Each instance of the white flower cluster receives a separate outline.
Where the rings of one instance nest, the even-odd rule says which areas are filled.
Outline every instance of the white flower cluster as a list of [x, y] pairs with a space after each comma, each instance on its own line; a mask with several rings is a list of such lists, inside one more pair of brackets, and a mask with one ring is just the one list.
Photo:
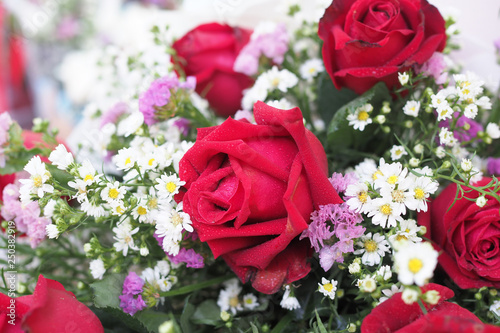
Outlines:
[[240, 295], [242, 288], [239, 283], [238, 279], [232, 279], [224, 282], [224, 289], [221, 290], [218, 297], [217, 305], [220, 307], [221, 311], [230, 311], [234, 315], [238, 312], [245, 310], [243, 309], [250, 310], [254, 309], [260, 305], [259, 304], [257, 297], [251, 293], [245, 294], [240, 301]]

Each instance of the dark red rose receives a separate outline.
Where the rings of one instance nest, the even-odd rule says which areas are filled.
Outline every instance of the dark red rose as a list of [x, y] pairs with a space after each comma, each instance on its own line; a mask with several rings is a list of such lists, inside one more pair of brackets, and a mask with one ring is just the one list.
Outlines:
[[0, 332], [26, 332], [37, 333], [54, 332], [97, 333], [104, 332], [103, 327], [96, 315], [86, 306], [77, 300], [73, 293], [69, 292], [58, 281], [47, 279], [40, 275], [36, 286], [33, 295], [22, 296], [15, 298], [11, 298], [4, 294], [0, 294]]
[[[466, 195], [454, 203], [457, 188], [454, 183], [443, 190], [431, 203], [428, 212], [419, 214], [418, 223], [426, 227], [427, 231], [426, 237], [432, 240], [436, 249], [441, 253], [438, 259], [440, 265], [460, 288], [480, 288], [484, 286], [500, 288], [500, 205], [496, 199], [488, 196], [486, 205], [482, 208], [476, 205], [475, 200], [481, 193], [465, 188]], [[475, 185], [480, 186], [487, 185], [492, 179], [484, 178]]]
[[207, 242], [216, 258], [221, 255], [243, 282], [251, 281], [254, 288], [261, 292], [270, 294], [278, 291], [284, 283], [290, 283], [306, 276], [311, 269], [307, 259], [311, 256], [309, 242], [299, 241], [297, 236], [308, 227], [311, 213], [320, 205], [342, 202], [328, 180], [327, 159], [321, 143], [312, 133], [304, 128], [302, 115], [300, 109], [280, 110], [259, 102], [253, 106], [257, 125], [245, 121], [237, 121], [229, 118], [221, 126], [199, 129], [195, 145], [186, 153], [180, 163], [180, 178], [186, 182], [183, 198], [184, 211], [191, 216], [193, 226], [202, 241]]
[[483, 332], [500, 333], [500, 327], [484, 324], [470, 311], [446, 300], [451, 298], [455, 295], [452, 290], [443, 286], [431, 283], [422, 288], [423, 293], [429, 290], [435, 290], [439, 292], [440, 296], [439, 302], [435, 305], [425, 304], [428, 313], [424, 315], [417, 302], [410, 305], [405, 304], [401, 297], [402, 293], [395, 294], [389, 299], [375, 307], [372, 311], [364, 320], [361, 327], [361, 333], [389, 333], [393, 332], [402, 333], [420, 333]]
[[344, 87], [351, 89], [360, 94], [371, 88], [376, 82], [383, 81], [390, 88], [398, 85], [398, 72], [402, 72], [417, 64], [422, 64], [431, 57], [434, 52], [443, 50], [446, 42], [445, 23], [439, 11], [425, 0], [335, 0], [326, 11], [319, 24], [319, 36], [324, 41], [322, 52], [326, 69], [337, 89]]
[[172, 59], [180, 66], [187, 76], [195, 76], [197, 81], [196, 92], [206, 98], [217, 114], [221, 116], [228, 116], [232, 115], [241, 108], [241, 101], [243, 94], [243, 90], [248, 88], [255, 82], [252, 78], [233, 70], [234, 63], [240, 51], [248, 42], [252, 32], [249, 30], [216, 23], [211, 23], [198, 26], [173, 44], [178, 57]]

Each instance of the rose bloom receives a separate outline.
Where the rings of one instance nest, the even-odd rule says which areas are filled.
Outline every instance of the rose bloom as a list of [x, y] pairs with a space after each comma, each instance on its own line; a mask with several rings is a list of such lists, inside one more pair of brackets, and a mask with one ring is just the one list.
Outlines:
[[304, 128], [302, 115], [300, 109], [280, 110], [259, 102], [253, 106], [257, 125], [244, 120], [239, 121], [229, 118], [220, 126], [199, 129], [196, 143], [184, 156], [180, 163], [180, 177], [185, 183], [186, 192], [176, 200], [183, 200], [184, 211], [189, 214], [201, 241], [207, 242], [215, 257], [222, 257], [243, 282], [251, 281], [256, 290], [269, 294], [277, 292], [284, 283], [290, 283], [306, 276], [311, 269], [307, 259], [312, 255], [308, 241], [299, 241], [298, 237], [308, 226], [310, 215], [320, 205], [342, 202], [327, 178], [327, 159], [321, 143], [312, 133]]
[[428, 313], [424, 315], [417, 302], [410, 305], [405, 304], [401, 297], [402, 293], [396, 294], [373, 309], [370, 314], [365, 317], [361, 326], [361, 333], [389, 333], [393, 332], [402, 333], [433, 333], [456, 332], [481, 332], [500, 333], [500, 327], [484, 324], [470, 311], [454, 303], [445, 301], [454, 296], [453, 291], [446, 287], [431, 283], [421, 288], [423, 293], [429, 290], [435, 290], [439, 292], [440, 298], [436, 305], [430, 305], [424, 303]]
[[[0, 330], [7, 333], [38, 332], [84, 332], [95, 333], [104, 332], [103, 327], [96, 315], [86, 306], [77, 300], [73, 293], [69, 292], [58, 281], [47, 279], [40, 275], [36, 286], [33, 295], [21, 296], [13, 299], [4, 294], [0, 294]], [[13, 321], [15, 326], [8, 322]]]
[[231, 116], [241, 108], [241, 100], [243, 96], [243, 90], [248, 88], [255, 82], [252, 78], [233, 70], [234, 63], [240, 51], [250, 40], [251, 31], [249, 30], [216, 23], [211, 23], [198, 26], [174, 43], [173, 47], [178, 54], [172, 58], [176, 65], [180, 67], [186, 76], [196, 76], [196, 92], [206, 98], [211, 106], [219, 116]]
[[439, 11], [425, 0], [383, 0], [379, 1], [365, 0], [335, 0], [326, 11], [319, 24], [319, 36], [324, 42], [322, 52], [326, 69], [337, 89], [344, 87], [351, 89], [360, 94], [371, 88], [376, 82], [384, 81], [390, 89], [398, 85], [398, 72], [406, 71], [416, 64], [421, 65], [432, 56], [434, 52], [443, 50], [446, 42], [445, 23]]
[[[486, 196], [487, 202], [484, 207], [477, 206], [474, 200], [480, 196], [478, 192], [465, 188], [465, 196], [453, 203], [456, 193], [456, 184], [451, 184], [442, 191], [431, 203], [428, 211], [419, 215], [418, 223], [426, 227], [427, 231], [426, 237], [433, 241], [436, 249], [441, 253], [438, 259], [439, 264], [460, 288], [480, 288], [484, 286], [500, 288], [500, 205], [496, 199]], [[484, 186], [490, 182], [491, 178], [484, 178], [474, 186]], [[452, 209], [448, 208], [453, 204]]]

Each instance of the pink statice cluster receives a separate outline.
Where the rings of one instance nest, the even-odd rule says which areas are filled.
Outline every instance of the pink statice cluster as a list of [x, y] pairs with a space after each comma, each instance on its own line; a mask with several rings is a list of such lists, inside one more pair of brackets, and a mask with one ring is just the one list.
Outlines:
[[[314, 211], [311, 215], [311, 222], [308, 228], [301, 234], [300, 239], [307, 238], [310, 240], [312, 246], [319, 255], [320, 263], [321, 267], [327, 272], [335, 262], [344, 263], [344, 254], [354, 252], [354, 240], [358, 238], [364, 234], [365, 228], [360, 225], [363, 220], [362, 216], [350, 209], [346, 203], [340, 204], [332, 204], [320, 206], [318, 210]], [[354, 183], [358, 180], [355, 175], [351, 173], [344, 175], [334, 173], [330, 179], [332, 184], [339, 194], [343, 193], [349, 185]]]
[[134, 272], [130, 272], [125, 279], [123, 284], [123, 288], [122, 295], [119, 296], [120, 300], [120, 306], [126, 314], [127, 313], [133, 315], [137, 312], [142, 310], [146, 308], [147, 306], [141, 295], [145, 283], [143, 279]]
[[448, 78], [448, 74], [445, 71], [447, 65], [446, 64], [443, 54], [439, 52], [435, 52], [425, 63], [416, 70], [417, 74], [421, 73], [426, 76], [434, 78], [436, 83], [440, 85], [445, 83]]
[[195, 77], [190, 76], [186, 78], [186, 81], [181, 81], [175, 76], [165, 76], [152, 82], [150, 86], [139, 98], [139, 110], [144, 116], [144, 122], [149, 126], [154, 125], [157, 121], [155, 116], [157, 112], [157, 108], [163, 107], [169, 103], [172, 95], [179, 89], [195, 90], [196, 85], [196, 81]]
[[31, 248], [35, 248], [46, 238], [46, 226], [52, 223], [49, 217], [41, 216], [41, 210], [37, 201], [32, 201], [26, 204], [21, 203], [19, 199], [20, 195], [19, 190], [19, 186], [16, 184], [8, 184], [3, 191], [3, 204], [0, 213], [5, 220], [14, 221], [16, 226], [16, 229], [27, 236], [30, 242]]
[[0, 168], [1, 168], [5, 167], [6, 163], [5, 151], [5, 147], [8, 143], [9, 137], [9, 133], [8, 133], [11, 123], [12, 125], [12, 120], [9, 114], [7, 113], [1, 113], [0, 116]]
[[[176, 256], [166, 253], [168, 258], [171, 263], [176, 264], [186, 263], [186, 267], [194, 268], [198, 269], [204, 267], [204, 260], [202, 255], [198, 253], [193, 249], [180, 248], [179, 252]], [[155, 232], [154, 237], [158, 242], [159, 246], [162, 247], [163, 241], [163, 237], [158, 236]], [[199, 238], [196, 232], [192, 232], [185, 240], [189, 238], [195, 241]]]
[[128, 106], [126, 103], [122, 102], [118, 102], [106, 111], [104, 113], [101, 118], [100, 127], [101, 129], [106, 125], [110, 123], [112, 124], [116, 124], [120, 116], [125, 115], [128, 111]]
[[284, 54], [288, 51], [289, 36], [285, 24], [278, 24], [269, 22], [265, 22], [256, 27], [250, 41], [240, 52], [236, 60], [235, 61], [233, 69], [237, 72], [250, 76], [256, 75], [258, 71], [260, 57], [264, 56], [272, 60], [274, 64], [279, 65], [284, 61]]

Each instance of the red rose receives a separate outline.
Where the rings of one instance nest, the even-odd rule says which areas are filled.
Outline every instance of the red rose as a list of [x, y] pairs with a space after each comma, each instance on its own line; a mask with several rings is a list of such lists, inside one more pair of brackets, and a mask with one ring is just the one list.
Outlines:
[[434, 52], [443, 50], [446, 42], [445, 23], [439, 11], [425, 0], [335, 0], [326, 11], [319, 24], [319, 36], [324, 42], [322, 50], [325, 67], [336, 88], [347, 87], [360, 94], [371, 88], [375, 84], [380, 81], [385, 82], [390, 89], [398, 84], [398, 73], [408, 70], [412, 65], [422, 64], [431, 57]]
[[[96, 315], [86, 306], [77, 300], [73, 293], [67, 291], [58, 281], [47, 279], [40, 275], [36, 286], [33, 295], [23, 296], [14, 299], [0, 293], [0, 332], [24, 332], [39, 333], [51, 332], [55, 333], [60, 332], [76, 332], [95, 333], [104, 332], [104, 329]], [[10, 283], [8, 277], [6, 282]]]
[[310, 269], [307, 259], [311, 255], [309, 242], [299, 241], [297, 237], [308, 225], [311, 213], [320, 205], [342, 202], [328, 180], [326, 155], [320, 142], [312, 133], [304, 128], [301, 111], [297, 108], [283, 111], [259, 102], [253, 106], [257, 125], [229, 118], [221, 126], [199, 129], [195, 145], [186, 153], [180, 163], [180, 178], [186, 182], [183, 198], [184, 211], [191, 216], [193, 226], [202, 241], [207, 241], [215, 257], [221, 256], [244, 283], [251, 280], [254, 288], [261, 292], [270, 294], [278, 291], [284, 283], [290, 283], [307, 275]]
[[423, 314], [417, 302], [410, 305], [405, 304], [401, 297], [402, 293], [395, 294], [389, 299], [375, 307], [372, 311], [363, 321], [361, 328], [361, 333], [389, 333], [393, 332], [402, 333], [435, 333], [458, 332], [483, 332], [500, 333], [500, 327], [484, 324], [470, 311], [446, 300], [454, 296], [453, 291], [443, 286], [431, 283], [422, 288], [422, 293], [431, 290], [435, 290], [439, 292], [440, 296], [439, 302], [435, 305], [426, 304], [427, 314]]
[[177, 53], [178, 58], [174, 59], [187, 76], [195, 76], [197, 81], [196, 92], [206, 98], [213, 109], [221, 116], [228, 116], [232, 115], [241, 108], [242, 92], [253, 84], [253, 79], [243, 74], [235, 72], [232, 67], [240, 51], [248, 42], [252, 31], [215, 23], [199, 25], [173, 44], [173, 47]]
[[[431, 203], [428, 212], [419, 214], [418, 222], [427, 228], [426, 237], [433, 240], [435, 248], [441, 253], [438, 259], [440, 265], [460, 288], [480, 288], [484, 286], [500, 288], [500, 217], [499, 213], [500, 205], [496, 199], [487, 196], [488, 201], [485, 206], [481, 208], [475, 204], [475, 199], [481, 196], [478, 192], [465, 188], [466, 195], [454, 203], [457, 188], [454, 183], [443, 190]], [[487, 185], [492, 179], [484, 178], [475, 185], [482, 186]], [[449, 208], [453, 203], [453, 208]]]

